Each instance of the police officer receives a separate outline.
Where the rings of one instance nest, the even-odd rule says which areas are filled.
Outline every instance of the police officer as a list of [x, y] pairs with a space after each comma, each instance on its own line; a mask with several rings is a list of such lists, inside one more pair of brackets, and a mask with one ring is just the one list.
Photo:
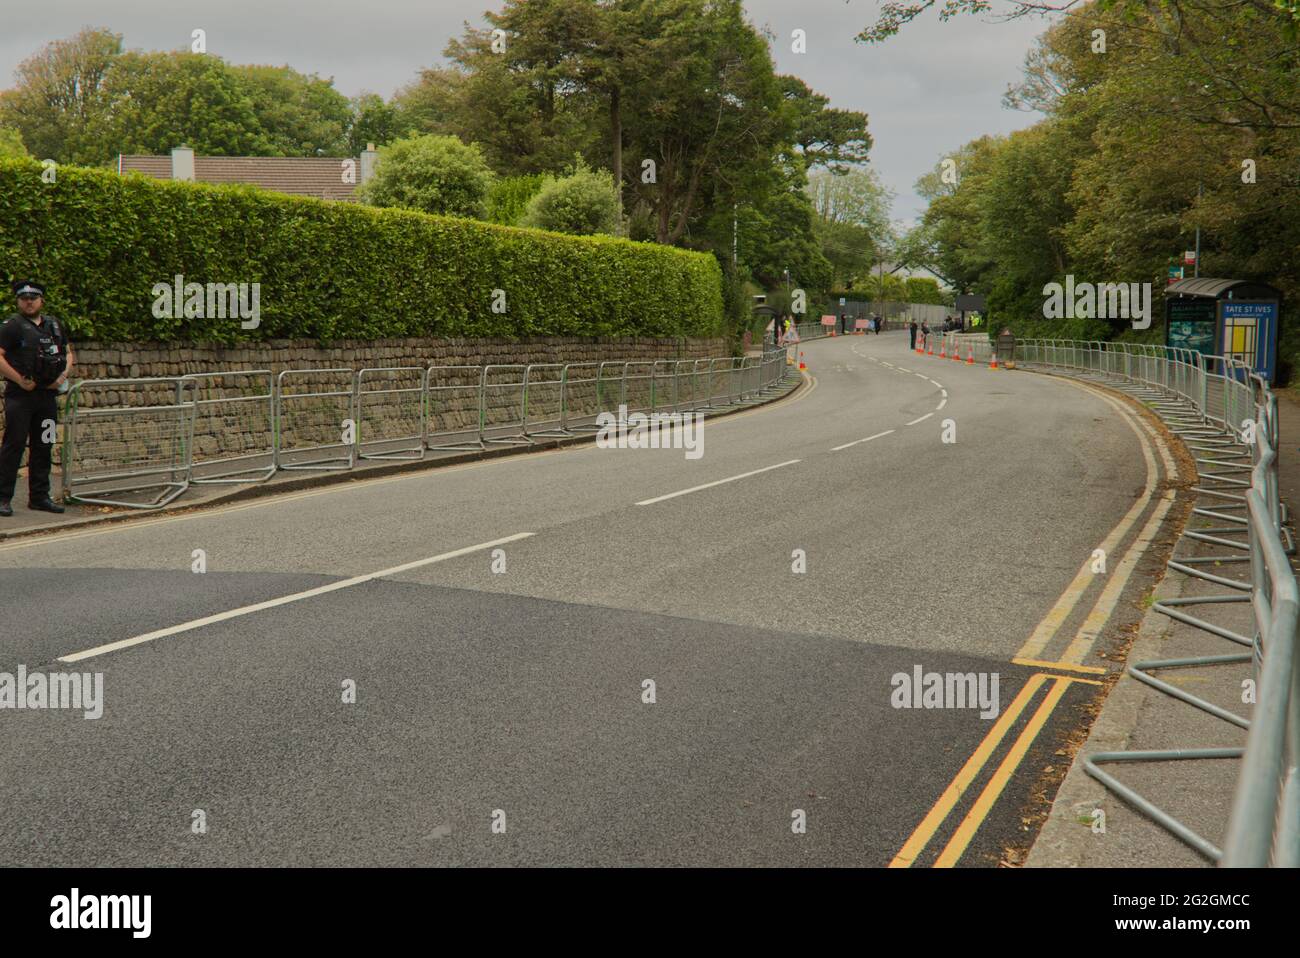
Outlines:
[[22, 280], [12, 284], [19, 310], [0, 326], [0, 373], [6, 381], [4, 394], [5, 428], [0, 450], [0, 516], [13, 516], [11, 501], [24, 448], [30, 447], [28, 484], [30, 509], [55, 513], [65, 512], [50, 496], [51, 456], [57, 412], [57, 395], [72, 369], [73, 356], [64, 331], [57, 319], [40, 313], [44, 302], [44, 287], [34, 281]]

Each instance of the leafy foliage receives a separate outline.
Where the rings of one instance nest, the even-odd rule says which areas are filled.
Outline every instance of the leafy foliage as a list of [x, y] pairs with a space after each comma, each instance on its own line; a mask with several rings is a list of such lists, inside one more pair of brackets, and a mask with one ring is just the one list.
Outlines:
[[374, 177], [358, 189], [359, 197], [372, 205], [456, 216], [483, 218], [486, 214], [486, 198], [494, 177], [477, 145], [466, 145], [454, 136], [420, 135], [398, 140], [380, 149]]
[[[720, 268], [713, 256], [607, 237], [568, 237], [454, 218], [279, 195], [250, 188], [174, 182], [69, 166], [60, 168], [56, 183], [42, 183], [40, 163], [5, 159], [0, 162], [0, 274], [39, 276], [48, 285], [50, 310], [65, 319], [76, 337], [113, 341], [201, 341], [231, 344], [246, 339], [310, 338], [322, 341], [405, 336], [716, 335], [722, 327], [723, 305]], [[260, 283], [261, 325], [243, 331], [238, 320], [210, 318], [154, 318], [152, 287], [179, 274], [188, 282]], [[493, 312], [494, 290], [504, 291], [506, 312]]]
[[520, 226], [529, 204], [549, 179], [545, 174], [523, 174], [525, 175], [498, 177], [489, 188], [487, 199], [487, 217], [489, 221], [503, 225]]
[[612, 177], [606, 172], [591, 170], [581, 166], [567, 176], [549, 179], [530, 201], [521, 225], [565, 233], [584, 235], [599, 233], [613, 234], [618, 227], [618, 206]]
[[[1290, 14], [1264, 1], [1206, 0], [1196, 6], [1196, 16], [1184, 16], [1180, 3], [1146, 4], [1132, 0], [1083, 4], [1049, 29], [1026, 59], [1025, 81], [1007, 94], [1009, 104], [1044, 111], [1048, 118], [1009, 137], [981, 138], [954, 152], [958, 182], [945, 182], [938, 165], [917, 184], [931, 202], [920, 227], [908, 240], [959, 288], [986, 292], [996, 325], [1008, 324], [1023, 335], [1160, 340], [1166, 267], [1194, 245], [1198, 226], [1202, 242], [1201, 276], [1262, 280], [1283, 290], [1279, 371], [1300, 362], [1300, 328], [1294, 307], [1300, 288], [1300, 106], [1300, 47]], [[1079, 282], [1150, 282], [1154, 295], [1152, 329], [1136, 332], [1126, 323], [1095, 320], [1047, 320], [1042, 317], [1043, 286], [1070, 274]]]
[[0, 127], [0, 158], [20, 158], [30, 156], [17, 130], [9, 128]]

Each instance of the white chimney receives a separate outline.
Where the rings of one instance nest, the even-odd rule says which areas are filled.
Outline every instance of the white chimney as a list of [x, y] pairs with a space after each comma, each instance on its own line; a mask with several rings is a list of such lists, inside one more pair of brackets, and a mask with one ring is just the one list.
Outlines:
[[176, 180], [195, 181], [195, 162], [193, 149], [184, 146], [171, 149], [171, 179]]
[[363, 184], [369, 181], [373, 177], [375, 168], [377, 161], [377, 152], [373, 143], [367, 143], [366, 149], [362, 151], [360, 156], [359, 183]]

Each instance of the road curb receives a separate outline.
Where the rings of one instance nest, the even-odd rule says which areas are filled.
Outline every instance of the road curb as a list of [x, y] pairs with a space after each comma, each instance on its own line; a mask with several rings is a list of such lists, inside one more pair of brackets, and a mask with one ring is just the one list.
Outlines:
[[[1134, 678], [1125, 669], [1109, 692], [1083, 746], [1079, 750], [1057, 793], [1048, 816], [1024, 863], [1024, 867], [1089, 867], [1089, 856], [1096, 842], [1105, 838], [1092, 832], [1091, 817], [1094, 811], [1120, 800], [1084, 771], [1084, 760], [1094, 753], [1125, 751], [1138, 728], [1138, 718], [1150, 688]], [[1160, 649], [1173, 632], [1175, 622], [1152, 608], [1145, 613], [1125, 661], [1144, 661], [1162, 658]], [[1185, 577], [1165, 574], [1152, 593], [1154, 602], [1183, 597], [1188, 581]]]

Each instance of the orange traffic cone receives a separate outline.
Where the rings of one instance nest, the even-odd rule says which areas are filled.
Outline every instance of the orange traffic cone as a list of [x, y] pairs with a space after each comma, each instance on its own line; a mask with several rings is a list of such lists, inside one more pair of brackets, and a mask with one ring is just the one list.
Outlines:
[[991, 356], [990, 363], [988, 368], [994, 370], [998, 369], [998, 365], [996, 351], [992, 351]]
[[926, 351], [926, 355], [933, 355], [933, 344], [931, 339], [927, 336]]
[[953, 354], [952, 352], [951, 358], [957, 362], [961, 362], [961, 360], [959, 344], [955, 344]]
[[968, 354], [966, 362], [967, 365], [974, 365], [973, 350], [973, 346], [968, 346]]
[[946, 358], [945, 349], [945, 345], [941, 342], [941, 348], [939, 354], [939, 358]]
[[798, 368], [801, 370], [806, 370], [806, 365], [803, 358], [804, 354], [801, 350], [799, 353], [799, 364]]

